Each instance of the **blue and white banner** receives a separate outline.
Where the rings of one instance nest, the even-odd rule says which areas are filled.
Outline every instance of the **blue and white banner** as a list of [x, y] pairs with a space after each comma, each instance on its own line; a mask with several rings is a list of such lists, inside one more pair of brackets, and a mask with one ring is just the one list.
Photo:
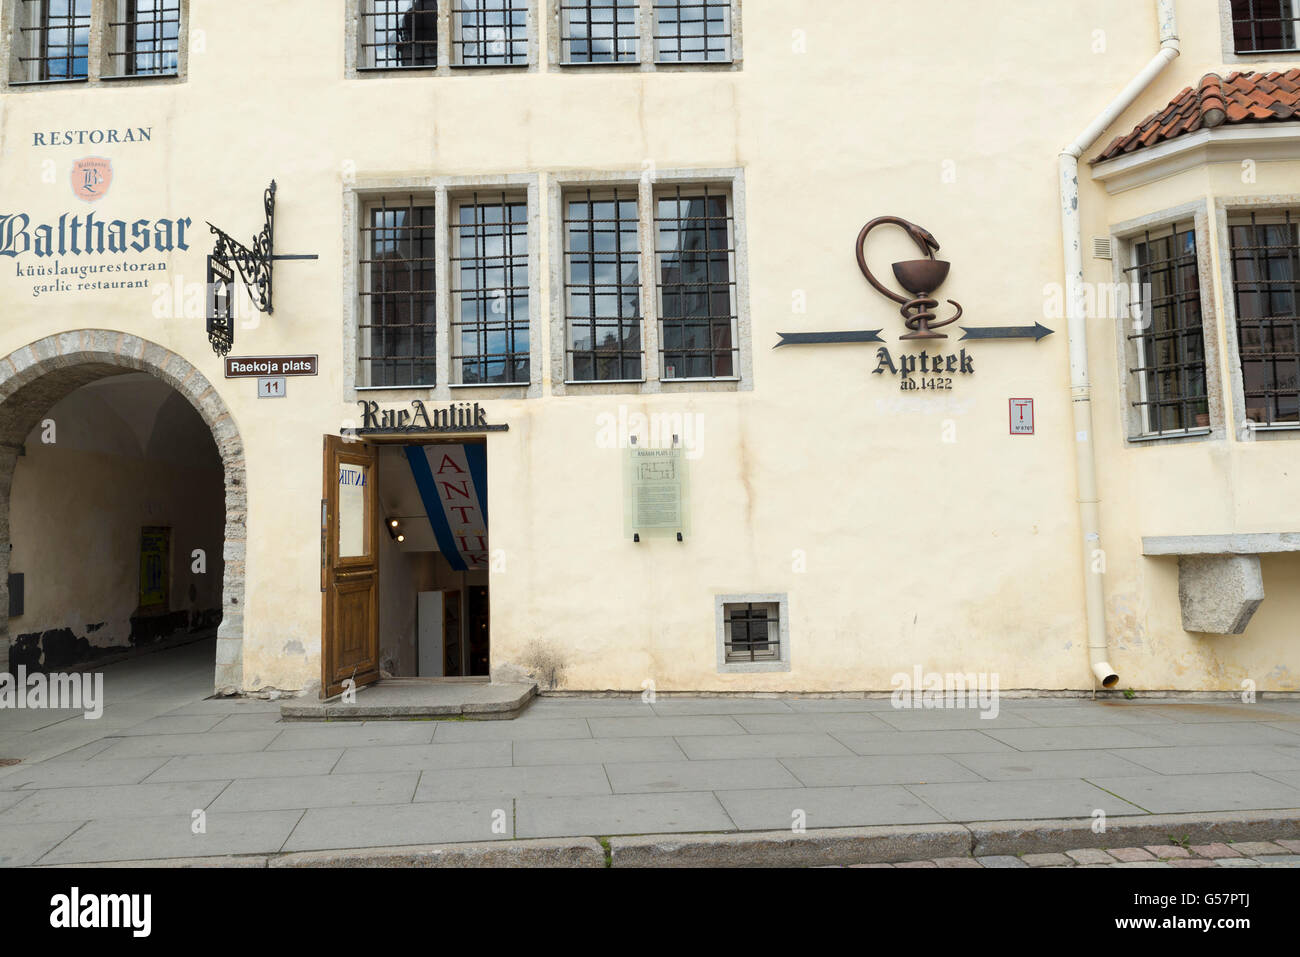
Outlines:
[[486, 448], [482, 445], [444, 445], [406, 446], [405, 451], [417, 487], [440, 550], [455, 571], [488, 570], [488, 533], [486, 473]]

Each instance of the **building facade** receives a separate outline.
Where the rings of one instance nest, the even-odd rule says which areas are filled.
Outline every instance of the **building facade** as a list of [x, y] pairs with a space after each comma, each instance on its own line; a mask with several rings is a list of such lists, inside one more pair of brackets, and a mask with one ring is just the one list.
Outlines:
[[897, 673], [996, 675], [1002, 689], [1300, 691], [1300, 304], [1300, 9], [1289, 0], [906, 3], [811, 0], [3, 0], [0, 137], [0, 550], [10, 664], [57, 668], [125, 649], [215, 633], [217, 689], [326, 693], [383, 676], [533, 678], [558, 691], [888, 691]]

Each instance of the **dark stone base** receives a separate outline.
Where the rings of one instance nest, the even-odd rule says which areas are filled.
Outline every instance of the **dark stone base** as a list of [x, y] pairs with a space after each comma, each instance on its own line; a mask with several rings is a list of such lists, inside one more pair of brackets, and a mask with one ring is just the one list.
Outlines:
[[[207, 633], [214, 633], [222, 618], [222, 610], [218, 608], [193, 612], [183, 611], [151, 616], [138, 616], [131, 618], [130, 646], [96, 647], [91, 645], [86, 637], [79, 637], [69, 628], [19, 635], [11, 643], [9, 653], [9, 668], [12, 673], [21, 665], [28, 673], [68, 671], [90, 666], [109, 658], [120, 659], [165, 643], [185, 643], [174, 639]], [[103, 622], [87, 626], [87, 635], [103, 627]]]

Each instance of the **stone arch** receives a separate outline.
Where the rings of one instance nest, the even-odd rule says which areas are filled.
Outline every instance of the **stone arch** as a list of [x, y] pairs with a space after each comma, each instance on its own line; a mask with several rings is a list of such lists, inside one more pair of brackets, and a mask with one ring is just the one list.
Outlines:
[[88, 329], [55, 334], [29, 344], [0, 359], [0, 669], [8, 668], [9, 624], [7, 616], [11, 487], [18, 456], [25, 439], [47, 410], [77, 389], [103, 377], [145, 371], [167, 383], [191, 403], [211, 431], [223, 464], [225, 489], [224, 569], [222, 588], [223, 619], [218, 629], [214, 683], [217, 690], [242, 688], [247, 500], [244, 447], [235, 421], [212, 383], [186, 360], [156, 343], [122, 332]]

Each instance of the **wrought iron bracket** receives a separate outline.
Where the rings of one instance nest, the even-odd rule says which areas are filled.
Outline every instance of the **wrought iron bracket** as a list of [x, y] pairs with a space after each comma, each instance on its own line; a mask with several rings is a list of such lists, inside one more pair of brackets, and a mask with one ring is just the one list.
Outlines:
[[213, 252], [208, 258], [208, 292], [207, 331], [214, 351], [221, 356], [227, 355], [233, 346], [234, 332], [234, 311], [230, 291], [236, 271], [246, 288], [253, 305], [261, 312], [273, 315], [273, 263], [278, 260], [315, 260], [317, 255], [274, 255], [274, 220], [277, 185], [273, 179], [264, 194], [265, 224], [249, 248], [209, 221], [208, 226], [217, 237]]
[[273, 179], [264, 194], [265, 225], [262, 230], [254, 239], [251, 249], [209, 222], [210, 229], [217, 237], [213, 257], [226, 263], [233, 264], [238, 271], [256, 308], [269, 315], [273, 313], [272, 283], [273, 275], [272, 266], [274, 255], [274, 218], [276, 183]]

